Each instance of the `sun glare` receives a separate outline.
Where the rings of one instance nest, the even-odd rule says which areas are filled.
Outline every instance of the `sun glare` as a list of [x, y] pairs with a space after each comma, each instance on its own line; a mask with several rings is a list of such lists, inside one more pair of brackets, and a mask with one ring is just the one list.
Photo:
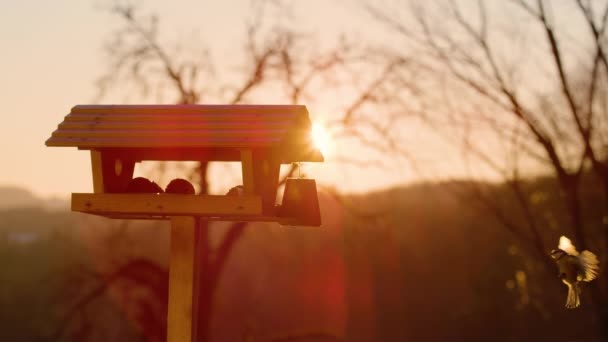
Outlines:
[[322, 153], [326, 158], [331, 148], [331, 137], [329, 133], [325, 127], [321, 124], [317, 123], [313, 123], [312, 130], [312, 138], [315, 145]]

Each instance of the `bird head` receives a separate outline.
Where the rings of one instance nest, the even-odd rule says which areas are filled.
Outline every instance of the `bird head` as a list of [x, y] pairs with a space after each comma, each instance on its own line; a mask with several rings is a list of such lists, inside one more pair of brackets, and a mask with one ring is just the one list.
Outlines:
[[558, 260], [567, 255], [567, 251], [566, 253], [564, 250], [557, 248], [559, 249], [553, 249], [550, 253], [551, 257], [556, 260]]

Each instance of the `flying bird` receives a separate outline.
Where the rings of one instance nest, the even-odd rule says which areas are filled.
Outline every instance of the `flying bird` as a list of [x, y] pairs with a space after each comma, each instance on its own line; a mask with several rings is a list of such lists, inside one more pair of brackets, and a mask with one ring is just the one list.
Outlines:
[[580, 307], [581, 282], [589, 282], [597, 277], [599, 270], [599, 262], [597, 256], [588, 250], [579, 253], [570, 240], [566, 236], [561, 236], [559, 242], [558, 248], [551, 251], [550, 255], [555, 261], [559, 270], [559, 276], [563, 283], [567, 285], [568, 289], [567, 301], [565, 306], [570, 309]]

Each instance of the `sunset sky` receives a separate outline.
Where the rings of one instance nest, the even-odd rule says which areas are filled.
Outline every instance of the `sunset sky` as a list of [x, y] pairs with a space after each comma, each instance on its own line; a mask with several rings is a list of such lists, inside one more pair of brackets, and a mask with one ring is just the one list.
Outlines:
[[[0, 175], [0, 185], [15, 185], [25, 187], [40, 195], [48, 196], [52, 195], [65, 196], [69, 193], [91, 191], [89, 154], [72, 148], [46, 148], [44, 142], [73, 105], [92, 102], [96, 94], [95, 82], [107, 67], [102, 59], [102, 44], [120, 24], [119, 20], [101, 9], [110, 2], [61, 0], [52, 2], [27, 0], [4, 2], [0, 16], [0, 40], [4, 48], [0, 60], [0, 98], [3, 105], [3, 125], [0, 137], [3, 159]], [[167, 40], [197, 31], [220, 55], [223, 50], [227, 56], [243, 45], [244, 21], [249, 7], [249, 0], [205, 1], [141, 1], [142, 9], [159, 12]], [[328, 36], [335, 36], [352, 22], [340, 23], [333, 20], [346, 5], [340, 1], [334, 6], [320, 5], [325, 2], [316, 0], [298, 8], [297, 17], [305, 28], [317, 26]], [[360, 191], [372, 186], [385, 186], [386, 176], [367, 171], [361, 177], [375, 177], [383, 180], [362, 180], [353, 182]], [[328, 183], [342, 177], [339, 175], [325, 178]], [[101, 102], [108, 103], [122, 100], [109, 98]], [[395, 176], [391, 182], [401, 182], [401, 176]], [[321, 166], [311, 165], [312, 174]]]
[[[0, 142], [2, 157], [0, 172], [0, 186], [13, 185], [24, 187], [39, 195], [64, 197], [71, 192], [87, 192], [92, 190], [89, 154], [72, 148], [47, 148], [43, 144], [73, 105], [91, 103], [96, 95], [95, 81], [106, 71], [101, 46], [120, 25], [120, 20], [101, 9], [111, 2], [97, 1], [36, 1], [32, 0], [14, 1], [4, 0], [0, 7], [0, 40], [2, 47], [0, 58], [0, 97], [3, 109]], [[163, 37], [169, 42], [176, 37], [197, 34], [211, 47], [216, 55], [230, 55], [243, 45], [244, 21], [250, 9], [248, 0], [208, 1], [173, 1], [149, 0], [139, 2], [145, 11], [153, 11], [160, 14]], [[295, 24], [320, 36], [324, 40], [331, 41], [343, 33], [378, 40], [386, 39], [381, 30], [370, 24], [369, 19], [353, 1], [334, 1], [311, 0], [299, 2], [294, 8]], [[327, 164], [310, 166], [309, 173], [324, 183], [339, 185], [344, 191], [362, 191], [410, 182], [417, 179], [416, 172], [406, 168], [383, 171], [376, 169], [343, 170], [331, 164], [331, 157]], [[425, 141], [428, 137], [414, 129], [404, 133], [404, 144], [414, 141], [423, 145], [427, 156], [442, 155], [429, 169], [442, 174], [463, 175], [462, 170], [449, 155], [453, 152], [446, 143], [437, 140]], [[323, 107], [309, 107], [313, 120], [322, 122], [331, 103]], [[101, 103], [119, 103], [120, 97], [102, 99]]]

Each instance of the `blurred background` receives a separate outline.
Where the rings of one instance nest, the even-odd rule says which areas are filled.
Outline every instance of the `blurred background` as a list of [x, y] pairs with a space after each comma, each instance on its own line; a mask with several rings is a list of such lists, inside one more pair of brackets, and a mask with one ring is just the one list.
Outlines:
[[[2, 103], [0, 201], [0, 341], [164, 341], [166, 334], [169, 226], [165, 221], [116, 221], [69, 211], [69, 193], [92, 191], [89, 154], [72, 149], [45, 148], [44, 142], [74, 104], [306, 104], [314, 124], [313, 135], [326, 156], [325, 164], [284, 165], [280, 178], [303, 176], [317, 179], [323, 227], [284, 227], [277, 224], [212, 222], [204, 229], [199, 327], [204, 341], [431, 341], [456, 340], [539, 341], [608, 341], [608, 203], [608, 48], [607, 43], [608, 1], [563, 0], [455, 1], [337, 0], [119, 1], [40, 1], [0, 2], [0, 99]], [[238, 163], [150, 163], [137, 164], [135, 173], [165, 186], [173, 177], [189, 178], [199, 193], [222, 194], [241, 181]], [[598, 255], [601, 269], [597, 280], [584, 284], [580, 309], [565, 310], [566, 291], [548, 254], [562, 235], [569, 236], [580, 251], [587, 249]]]

